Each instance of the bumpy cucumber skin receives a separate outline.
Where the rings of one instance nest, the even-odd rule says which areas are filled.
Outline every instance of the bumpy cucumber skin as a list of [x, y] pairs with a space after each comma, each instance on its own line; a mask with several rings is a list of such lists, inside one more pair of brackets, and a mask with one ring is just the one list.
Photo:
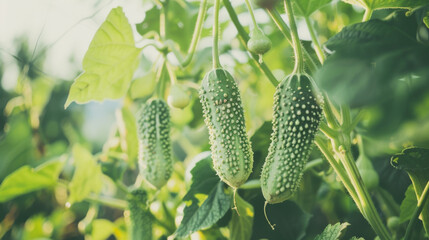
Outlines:
[[127, 199], [128, 203], [128, 207], [130, 211], [131, 228], [129, 232], [129, 240], [152, 240], [152, 217], [148, 209], [147, 202], [147, 194], [143, 189], [132, 190]]
[[239, 90], [235, 81], [229, 72], [223, 69], [213, 69], [204, 77], [200, 91], [200, 100], [202, 104], [206, 126], [207, 126], [209, 131], [212, 156], [214, 168], [221, 179], [223, 181], [233, 188], [237, 188], [243, 184], [248, 178], [252, 171], [253, 161], [253, 152], [246, 131], [243, 109]]
[[298, 188], [304, 167], [309, 157], [316, 132], [317, 132], [322, 112], [318, 99], [313, 92], [312, 84], [309, 75], [293, 74], [284, 79], [277, 87], [274, 97], [273, 131], [271, 137], [271, 143], [269, 148], [269, 152], [264, 164], [261, 175], [261, 186], [264, 197], [268, 203], [279, 203], [284, 201], [291, 197]]
[[144, 105], [139, 113], [138, 118], [139, 155], [139, 167], [140, 173], [150, 184], [159, 189], [166, 184], [172, 173], [173, 168], [173, 164], [171, 156], [170, 123], [169, 109], [165, 101], [160, 99], [155, 99]]

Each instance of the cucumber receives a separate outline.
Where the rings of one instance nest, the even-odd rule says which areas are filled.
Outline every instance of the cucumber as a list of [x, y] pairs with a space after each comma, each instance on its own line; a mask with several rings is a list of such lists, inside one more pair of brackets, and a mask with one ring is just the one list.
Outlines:
[[127, 200], [128, 204], [128, 207], [130, 211], [130, 222], [131, 222], [129, 234], [129, 240], [152, 240], [152, 216], [147, 205], [147, 194], [144, 190], [140, 189], [136, 189], [131, 192], [128, 196]]
[[235, 81], [231, 74], [223, 69], [220, 68], [212, 70], [206, 74], [202, 82], [202, 86], [199, 92], [204, 114], [205, 123], [209, 130], [212, 158], [214, 168], [221, 180], [233, 188], [236, 189], [246, 181], [252, 171], [253, 161], [253, 154], [248, 136], [247, 136], [243, 109], [239, 90]]
[[264, 197], [268, 203], [280, 203], [290, 198], [298, 188], [304, 167], [309, 157], [316, 132], [317, 132], [322, 113], [322, 109], [319, 104], [318, 98], [314, 93], [311, 78], [305, 74], [292, 74], [282, 81], [277, 87], [274, 96], [273, 130], [268, 154], [261, 173], [261, 186]]
[[138, 161], [140, 173], [151, 185], [158, 189], [165, 185], [171, 176], [173, 169], [173, 161], [171, 157], [170, 123], [169, 109], [165, 101], [160, 99], [155, 99], [144, 105], [141, 110], [138, 116], [139, 159]]

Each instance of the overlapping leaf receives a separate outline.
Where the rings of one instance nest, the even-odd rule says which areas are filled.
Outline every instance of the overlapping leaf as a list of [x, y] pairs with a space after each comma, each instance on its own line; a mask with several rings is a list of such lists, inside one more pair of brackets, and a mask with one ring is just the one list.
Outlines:
[[93, 100], [116, 99], [124, 96], [128, 89], [134, 72], [138, 65], [138, 56], [141, 50], [136, 48], [131, 27], [120, 6], [111, 10], [105, 21], [97, 31], [83, 59], [83, 68], [84, 72], [76, 78], [70, 89], [69, 95], [65, 105], [66, 108], [71, 102], [84, 103]]

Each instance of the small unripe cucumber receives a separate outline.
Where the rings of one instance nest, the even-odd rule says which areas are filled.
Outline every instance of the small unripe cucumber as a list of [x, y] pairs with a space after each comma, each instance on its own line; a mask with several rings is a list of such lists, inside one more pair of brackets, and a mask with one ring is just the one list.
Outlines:
[[302, 176], [303, 169], [309, 157], [315, 134], [318, 129], [322, 111], [319, 105], [317, 96], [313, 92], [312, 81], [308, 75], [296, 74], [292, 74], [282, 81], [277, 87], [274, 97], [273, 131], [271, 137], [271, 143], [269, 148], [269, 152], [264, 164], [261, 175], [261, 186], [264, 197], [268, 203], [277, 203], [282, 202], [291, 197], [298, 187]]
[[237, 188], [245, 182], [252, 171], [253, 161], [253, 154], [249, 139], [246, 133], [244, 114], [239, 90], [235, 81], [229, 72], [223, 69], [214, 69], [205, 75], [200, 92], [200, 99], [203, 109], [205, 121], [209, 131], [212, 156], [214, 168], [221, 179], [223, 181], [233, 188]]
[[151, 184], [158, 189], [165, 185], [172, 173], [173, 164], [171, 156], [170, 127], [170, 120], [169, 109], [165, 101], [160, 99], [155, 99], [144, 105], [139, 113], [138, 118], [139, 155], [139, 166], [140, 174]]
[[128, 206], [130, 213], [131, 228], [129, 232], [129, 240], [152, 240], [152, 217], [149, 211], [147, 204], [148, 199], [147, 198], [147, 194], [144, 190], [140, 189], [136, 189], [131, 192], [127, 198]]

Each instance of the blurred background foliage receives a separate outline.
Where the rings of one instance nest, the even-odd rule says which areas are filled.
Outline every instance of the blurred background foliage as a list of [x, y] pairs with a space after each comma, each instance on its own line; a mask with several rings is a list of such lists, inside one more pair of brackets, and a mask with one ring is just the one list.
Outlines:
[[[78, 76], [80, 69], [63, 80], [45, 71], [46, 51], [50, 51], [49, 47], [36, 52], [25, 36], [16, 36], [15, 49], [0, 49], [0, 183], [4, 183], [5, 178], [24, 166], [28, 166], [34, 174], [28, 181], [35, 188], [12, 190], [23, 194], [0, 202], [0, 239], [126, 239], [128, 214], [121, 209], [126, 199], [124, 188], [137, 186], [141, 183], [136, 165], [138, 151], [135, 120], [137, 110], [150, 96], [154, 88], [153, 64], [157, 61], [153, 56], [154, 49], [147, 48], [141, 56], [140, 63], [127, 96], [120, 100], [82, 105], [73, 104], [65, 110], [64, 105], [73, 79]], [[366, 74], [366, 69], [355, 62], [339, 65], [345, 55], [355, 61], [365, 62], [373, 54], [372, 50], [346, 47], [349, 51], [343, 51], [329, 39], [348, 25], [360, 22], [364, 10], [340, 1], [335, 1], [311, 15], [320, 40], [328, 49], [336, 51], [315, 78], [338, 102], [350, 104], [365, 114], [357, 130], [364, 136], [365, 150], [379, 176], [380, 184], [371, 193], [384, 219], [400, 215], [400, 206], [410, 182], [405, 172], [394, 169], [389, 162], [392, 154], [399, 152], [406, 146], [429, 147], [429, 92], [427, 86], [427, 54], [417, 46], [415, 54], [421, 54], [421, 68], [426, 71], [419, 79], [391, 79], [385, 76], [377, 77], [378, 81], [369, 75], [366, 82], [344, 77], [343, 71], [354, 71], [357, 75]], [[301, 190], [294, 199], [268, 207], [269, 219], [277, 225], [276, 232], [270, 229], [263, 216], [263, 198], [259, 190], [239, 190], [240, 196], [254, 206], [253, 239], [311, 239], [323, 230], [328, 223], [347, 222], [351, 224], [344, 237], [358, 236], [373, 240], [374, 234], [330, 169], [326, 162], [305, 173]], [[208, 135], [203, 119], [196, 87], [211, 66], [211, 11], [209, 10], [199, 47], [190, 66], [175, 71], [179, 83], [188, 86], [192, 99], [191, 104], [183, 110], [171, 109], [173, 155], [175, 160], [174, 173], [166, 186], [158, 192], [149, 189], [151, 199], [150, 210], [157, 220], [154, 226], [154, 235], [156, 239], [171, 235], [178, 226], [184, 206], [182, 199], [191, 183], [190, 171], [202, 158], [199, 154], [209, 150]], [[272, 104], [274, 88], [260, 71], [236, 38], [236, 31], [223, 8], [221, 12], [221, 61], [224, 67], [233, 73], [241, 91], [248, 131], [255, 154], [255, 171], [251, 178], [259, 178], [258, 172], [266, 156], [271, 132]], [[293, 69], [293, 50], [263, 9], [256, 9], [255, 13], [260, 25], [272, 41], [274, 47], [263, 58], [279, 80]], [[167, 34], [185, 53], [190, 42], [199, 3], [170, 0]], [[133, 22], [136, 31], [142, 35], [158, 30], [159, 9], [150, 1], [141, 1], [145, 9], [143, 22]], [[223, 239], [230, 234], [225, 226], [233, 213], [229, 209], [227, 213], [216, 225], [220, 227], [194, 233], [191, 239]], [[54, 162], [61, 166], [58, 180], [43, 179], [39, 172], [48, 167], [42, 165]], [[249, 31], [250, 19], [244, 3], [233, 3], [242, 23]], [[2, 78], [6, 61], [20, 69], [17, 79]], [[298, 19], [300, 36], [306, 46], [311, 50], [310, 37], [302, 18]], [[399, 54], [397, 59], [386, 66], [389, 70], [398, 69], [397, 64], [408, 64]], [[374, 11], [374, 18], [387, 18], [394, 10]], [[423, 26], [397, 20], [414, 28], [413, 33]], [[15, 86], [4, 89], [5, 81], [16, 82]], [[427, 33], [423, 37], [419, 44], [428, 46]], [[71, 59], [70, 68], [80, 65], [80, 61]], [[315, 149], [311, 161], [321, 157]], [[113, 204], [104, 204], [112, 198], [118, 201]], [[362, 58], [356, 58], [357, 53], [350, 50], [360, 51]], [[80, 165], [76, 159], [87, 159]], [[96, 198], [93, 194], [100, 194], [104, 199]], [[370, 90], [377, 90], [370, 97]], [[151, 189], [143, 182], [143, 188]], [[387, 81], [397, 82], [390, 86]], [[56, 169], [47, 165], [51, 172]], [[400, 66], [406, 70], [410, 66]], [[394, 42], [395, 38], [385, 39]], [[393, 43], [389, 47], [397, 48]]]

